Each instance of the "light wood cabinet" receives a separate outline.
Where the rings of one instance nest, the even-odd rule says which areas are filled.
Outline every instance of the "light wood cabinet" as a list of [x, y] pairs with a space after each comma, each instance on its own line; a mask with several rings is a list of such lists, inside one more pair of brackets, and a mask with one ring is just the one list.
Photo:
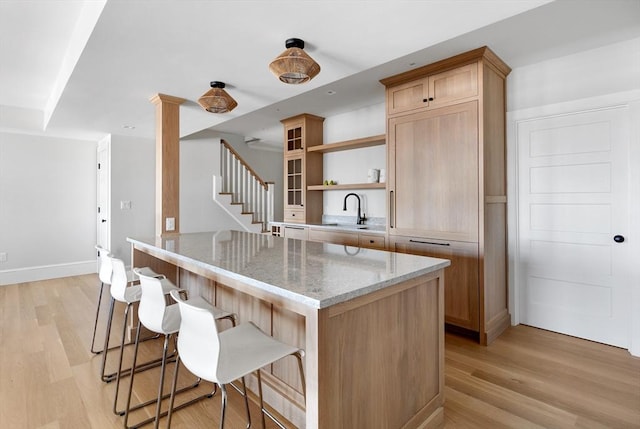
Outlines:
[[382, 250], [386, 250], [386, 241], [384, 236], [373, 234], [364, 234], [360, 233], [358, 236], [358, 246], [362, 248], [368, 248]]
[[[445, 269], [445, 322], [453, 325], [462, 327], [476, 332], [479, 327], [479, 308], [478, 303], [479, 291], [479, 268], [478, 247], [477, 243], [447, 241], [417, 237], [392, 236], [389, 250], [399, 252], [446, 259], [451, 260], [451, 265]], [[447, 296], [456, 298], [454, 299], [446, 299]]]
[[382, 81], [387, 85], [392, 85], [387, 92], [387, 115], [392, 116], [418, 110], [433, 109], [478, 96], [478, 63], [472, 63], [441, 72], [414, 79], [404, 83], [398, 84], [393, 84], [393, 77]]
[[323, 170], [321, 153], [313, 152], [309, 153], [308, 148], [323, 144], [323, 124], [324, 118], [308, 114], [302, 114], [281, 121], [284, 128], [284, 222], [320, 222], [322, 213], [322, 194], [308, 194], [307, 189], [310, 184], [321, 183]]
[[358, 233], [352, 232], [347, 232], [315, 229], [311, 228], [308, 235], [308, 239], [312, 241], [326, 242], [329, 243], [340, 244], [350, 246], [358, 246]]
[[391, 248], [397, 251], [452, 259], [445, 278], [445, 317], [448, 325], [475, 335], [481, 343], [488, 344], [509, 325], [506, 260], [505, 79], [510, 70], [489, 48], [484, 47], [382, 80], [387, 88], [388, 231]]
[[390, 213], [390, 229], [394, 235], [418, 236], [453, 240], [478, 241], [478, 113], [477, 100], [460, 104], [394, 118], [388, 121], [389, 145], [389, 187], [392, 199], [392, 209]]
[[[380, 234], [354, 232], [348, 231], [339, 231], [328, 229], [324, 229], [308, 227], [307, 240], [358, 247], [385, 250], [386, 248], [386, 243], [385, 236]], [[287, 228], [298, 228], [296, 227], [285, 227], [285, 237]], [[299, 234], [297, 238], [301, 237], [303, 234]]]

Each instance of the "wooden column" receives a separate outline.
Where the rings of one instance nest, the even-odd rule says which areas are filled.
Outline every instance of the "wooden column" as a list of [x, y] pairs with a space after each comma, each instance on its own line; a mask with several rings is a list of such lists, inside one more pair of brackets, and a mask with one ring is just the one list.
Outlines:
[[[179, 232], [179, 178], [180, 174], [179, 167], [179, 107], [185, 100], [180, 98], [162, 94], [157, 94], [149, 100], [156, 106], [156, 222], [156, 235], [160, 236], [170, 232]], [[174, 226], [172, 231], [167, 229], [168, 220], [173, 219]]]

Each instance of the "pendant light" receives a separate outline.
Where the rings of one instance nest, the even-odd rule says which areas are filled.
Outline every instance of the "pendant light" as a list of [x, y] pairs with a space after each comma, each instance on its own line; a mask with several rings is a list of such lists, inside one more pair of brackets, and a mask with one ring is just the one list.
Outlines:
[[211, 89], [199, 98], [198, 103], [205, 110], [212, 113], [224, 113], [232, 111], [237, 105], [237, 103], [224, 89], [226, 85], [223, 82], [217, 81], [210, 82]]
[[304, 50], [304, 41], [296, 38], [291, 38], [285, 41], [286, 50], [270, 63], [269, 68], [272, 73], [281, 81], [288, 84], [297, 84], [304, 83], [314, 78], [320, 71], [320, 67]]

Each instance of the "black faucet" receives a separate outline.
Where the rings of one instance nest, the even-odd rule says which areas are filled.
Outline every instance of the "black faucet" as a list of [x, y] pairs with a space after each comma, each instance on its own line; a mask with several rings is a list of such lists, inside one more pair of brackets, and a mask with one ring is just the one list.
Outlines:
[[360, 225], [364, 223], [364, 219], [361, 216], [361, 202], [360, 198], [357, 194], [353, 193], [349, 193], [344, 197], [343, 210], [346, 211], [347, 209], [346, 204], [348, 196], [354, 196], [356, 197], [358, 202], [357, 213], [357, 224]]

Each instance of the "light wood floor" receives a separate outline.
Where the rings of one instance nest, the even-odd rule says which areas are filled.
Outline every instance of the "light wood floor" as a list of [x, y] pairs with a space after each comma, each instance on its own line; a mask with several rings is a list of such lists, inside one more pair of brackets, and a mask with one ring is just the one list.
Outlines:
[[[447, 334], [446, 338], [445, 397], [445, 428], [640, 428], [640, 359], [631, 357], [627, 351], [524, 326], [509, 329], [489, 347], [482, 347], [465, 338]], [[111, 412], [115, 384], [99, 382], [100, 357], [92, 355], [89, 350], [97, 292], [97, 276], [88, 275], [0, 287], [0, 428], [21, 429], [120, 428], [122, 419]], [[175, 414], [172, 428], [217, 428], [220, 402], [219, 394]], [[135, 400], [155, 395], [158, 370], [150, 370], [136, 377]], [[244, 411], [238, 395], [229, 388], [231, 402], [226, 426], [233, 429], [244, 427]], [[161, 346], [160, 341], [148, 341], [145, 345], [141, 359], [157, 354]], [[189, 374], [184, 370], [180, 379], [187, 383]], [[133, 422], [143, 417], [139, 412], [131, 417]], [[251, 415], [257, 418], [258, 412], [254, 405]], [[112, 369], [116, 362], [109, 359], [109, 365]], [[276, 426], [267, 420], [269, 429]], [[129, 386], [126, 378], [123, 389]]]

